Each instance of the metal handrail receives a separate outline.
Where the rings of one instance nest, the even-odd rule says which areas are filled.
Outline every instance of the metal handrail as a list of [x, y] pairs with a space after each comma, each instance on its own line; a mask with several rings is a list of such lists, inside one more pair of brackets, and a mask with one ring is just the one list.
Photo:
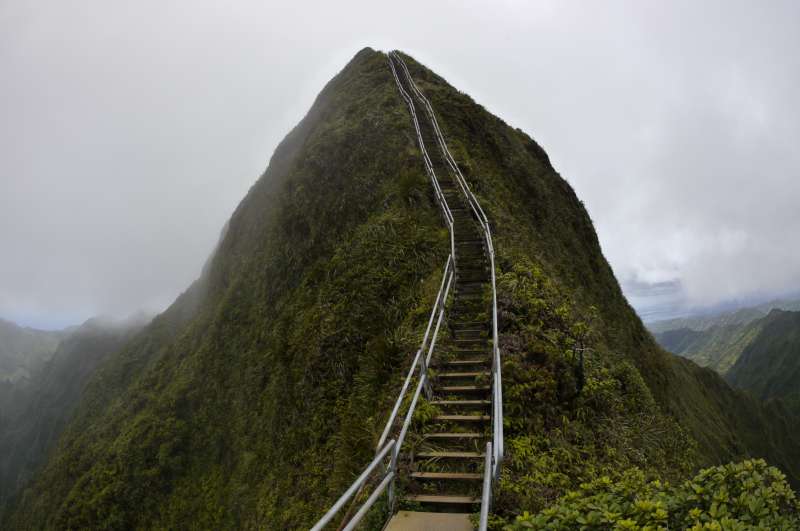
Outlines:
[[380, 449], [387, 437], [394, 423], [408, 388], [414, 372], [418, 365], [424, 351], [426, 347], [437, 309], [442, 306], [446, 300], [446, 294], [443, 296], [446, 283], [447, 283], [448, 275], [451, 271], [452, 260], [448, 257], [445, 267], [439, 292], [435, 301], [421, 345], [417, 352], [409, 370], [395, 404], [376, 447]]
[[493, 477], [499, 479], [504, 452], [503, 410], [501, 363], [499, 345], [495, 257], [492, 235], [487, 216], [469, 186], [447, 145], [430, 102], [414, 82], [406, 65], [397, 52], [390, 52], [402, 67], [411, 88], [423, 104], [434, 130], [435, 135], [446, 161], [451, 169], [477, 220], [483, 231], [490, 261], [492, 296], [492, 324], [493, 350], [492, 354], [493, 432], [493, 449], [494, 453], [492, 465]]
[[[367, 480], [370, 475], [379, 465], [390, 451], [396, 447], [396, 443], [393, 438], [381, 449], [372, 461], [355, 481], [335, 503], [331, 508], [311, 529], [311, 531], [320, 531], [325, 527], [344, 506], [353, 495]], [[394, 474], [394, 470], [391, 466], [386, 475]], [[350, 521], [353, 523], [355, 517]]]
[[484, 473], [482, 494], [479, 527], [479, 531], [486, 531], [488, 526], [488, 515], [490, 510], [492, 481], [492, 443], [487, 441], [485, 456]]

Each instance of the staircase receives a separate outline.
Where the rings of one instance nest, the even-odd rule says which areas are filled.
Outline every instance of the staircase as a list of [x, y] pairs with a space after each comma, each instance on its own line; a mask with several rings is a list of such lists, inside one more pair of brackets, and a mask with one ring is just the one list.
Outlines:
[[[448, 318], [449, 336], [439, 341], [433, 354], [432, 405], [441, 411], [417, 438], [422, 442], [408, 456], [411, 463], [410, 481], [407, 485], [408, 492], [402, 499], [403, 505], [416, 506], [434, 512], [475, 512], [481, 501], [484, 455], [491, 419], [491, 393], [490, 380], [491, 352], [488, 336], [490, 329], [489, 299], [490, 279], [483, 239], [455, 184], [451, 180], [440, 183], [454, 220], [456, 270], [455, 291]], [[446, 166], [440, 173], [445, 175]]]
[[[365, 496], [364, 490], [372, 485], [372, 492], [355, 512], [344, 516], [340, 530], [353, 531], [385, 491], [390, 511], [400, 506], [386, 526], [384, 531], [465, 531], [473, 529], [467, 514], [480, 510], [480, 531], [486, 530], [493, 482], [498, 478], [503, 454], [502, 385], [498, 336], [493, 242], [487, 218], [449, 151], [430, 104], [413, 80], [402, 58], [394, 51], [388, 54], [390, 70], [409, 109], [425, 167], [450, 234], [450, 255], [446, 261], [441, 283], [421, 345], [415, 356], [377, 446], [375, 458], [311, 530], [321, 531], [336, 518], [350, 500]], [[437, 413], [406, 441], [417, 405], [423, 394]]]
[[[416, 436], [420, 443], [404, 455], [410, 463], [410, 471], [405, 493], [401, 499], [401, 506], [435, 512], [476, 512], [480, 504], [486, 443], [491, 436], [491, 348], [489, 340], [492, 315], [490, 311], [491, 279], [484, 234], [450, 164], [436, 136], [435, 126], [427, 114], [418, 110], [425, 108], [425, 102], [415, 95], [414, 101], [419, 128], [420, 142], [424, 146], [453, 221], [455, 274], [454, 297], [449, 309], [447, 322], [449, 333], [437, 343], [432, 359], [433, 377], [431, 381], [432, 398], [429, 402], [441, 412]], [[406, 69], [397, 56], [390, 55], [390, 60], [394, 62], [400, 83], [407, 94], [415, 94]]]

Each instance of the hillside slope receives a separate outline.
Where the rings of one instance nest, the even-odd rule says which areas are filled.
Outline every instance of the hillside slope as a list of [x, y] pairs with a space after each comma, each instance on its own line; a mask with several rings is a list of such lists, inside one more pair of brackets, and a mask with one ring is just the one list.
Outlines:
[[766, 317], [774, 309], [795, 311], [800, 308], [800, 300], [774, 300], [757, 306], [742, 308], [731, 312], [709, 315], [666, 320], [651, 323], [647, 326], [659, 344], [668, 351], [689, 359], [701, 366], [710, 368], [724, 376], [737, 361], [745, 349], [758, 337], [767, 321]]
[[749, 391], [762, 400], [781, 398], [792, 404], [800, 412], [800, 312], [790, 312], [774, 310], [763, 319], [761, 331], [747, 347], [725, 377], [732, 385]]
[[[397, 92], [384, 55], [365, 48], [325, 87], [307, 115], [277, 148], [266, 171], [239, 205], [201, 279], [97, 372], [56, 453], [17, 506], [8, 524], [19, 529], [106, 528], [192, 528], [307, 529], [367, 463], [422, 333], [449, 244], [423, 168], [408, 112]], [[537, 509], [586, 478], [636, 465], [655, 477], [679, 478], [699, 465], [759, 454], [800, 479], [796, 421], [784, 411], [771, 410], [735, 391], [711, 371], [661, 351], [626, 301], [602, 253], [588, 214], [567, 182], [556, 173], [544, 151], [526, 134], [504, 123], [409, 57], [411, 73], [432, 102], [451, 149], [493, 225], [500, 272], [498, 281], [509, 453], [495, 511], [502, 517]]]
[[22, 380], [27, 380], [47, 362], [55, 351], [65, 334], [59, 331], [47, 331], [21, 327], [11, 322], [0, 319], [0, 387], [4, 384], [13, 384]]
[[50, 451], [81, 397], [86, 382], [103, 359], [117, 351], [144, 324], [138, 320], [116, 323], [93, 319], [75, 329], [61, 341], [56, 351], [42, 369], [33, 375], [28, 385], [4, 399], [0, 397], [1, 412], [0, 417], [0, 514], [8, 501], [32, 476]]
[[763, 319], [756, 319], [749, 322], [723, 325], [714, 325], [702, 331], [684, 328], [654, 333], [654, 337], [661, 346], [668, 351], [691, 360], [703, 367], [708, 367], [724, 376], [727, 372], [737, 361], [743, 352], [748, 346], [760, 333], [763, 327]]

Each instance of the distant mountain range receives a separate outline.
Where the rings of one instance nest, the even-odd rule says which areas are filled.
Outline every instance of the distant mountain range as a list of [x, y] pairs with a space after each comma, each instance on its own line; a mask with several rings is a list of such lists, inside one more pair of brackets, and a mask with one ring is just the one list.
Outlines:
[[735, 386], [749, 391], [763, 400], [781, 398], [800, 411], [800, 312], [788, 312], [774, 309], [768, 316], [760, 320], [761, 330], [743, 351], [741, 355], [725, 376], [728, 381]]
[[678, 318], [654, 321], [647, 324], [647, 328], [654, 334], [675, 330], [686, 329], [697, 331], [705, 331], [716, 326], [721, 326], [745, 324], [766, 316], [774, 309], [790, 311], [800, 311], [800, 299], [778, 299], [760, 304], [728, 311], [717, 312]]
[[49, 360], [55, 352], [61, 340], [67, 335], [69, 331], [48, 331], [18, 326], [14, 323], [0, 319], [0, 382], [18, 382], [22, 380], [27, 380]]
[[800, 310], [800, 301], [775, 301], [757, 306], [714, 315], [667, 320], [652, 323], [649, 327], [658, 343], [667, 350], [692, 360], [698, 364], [715, 370], [734, 386], [751, 392], [760, 399], [782, 398], [792, 405], [800, 406]]

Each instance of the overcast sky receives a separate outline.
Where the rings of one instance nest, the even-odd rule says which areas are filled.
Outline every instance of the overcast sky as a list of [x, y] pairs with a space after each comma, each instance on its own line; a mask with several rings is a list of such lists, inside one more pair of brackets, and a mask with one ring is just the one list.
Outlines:
[[800, 289], [800, 35], [799, 2], [644, 2], [357, 2], [224, 2], [0, 0], [0, 316], [28, 325], [51, 328], [77, 323], [92, 315], [164, 309], [198, 274], [227, 218], [266, 165], [277, 143], [306, 111], [323, 85], [362, 47], [406, 50], [494, 113], [535, 137], [587, 206], [597, 228], [604, 251], [626, 291], [643, 315], [775, 295]]

